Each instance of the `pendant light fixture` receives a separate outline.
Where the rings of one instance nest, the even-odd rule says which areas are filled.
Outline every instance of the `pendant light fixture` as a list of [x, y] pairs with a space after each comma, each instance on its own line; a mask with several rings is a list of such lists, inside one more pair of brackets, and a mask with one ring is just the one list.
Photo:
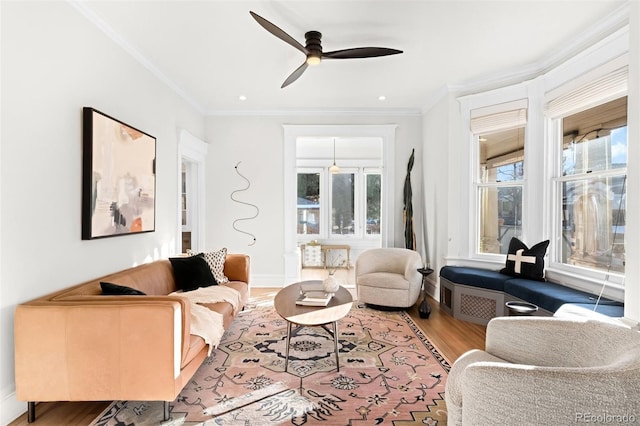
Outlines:
[[336, 164], [336, 159], [335, 150], [336, 142], [334, 137], [333, 142], [333, 162], [332, 166], [329, 167], [329, 172], [332, 173], [337, 173], [341, 170], [340, 169]]

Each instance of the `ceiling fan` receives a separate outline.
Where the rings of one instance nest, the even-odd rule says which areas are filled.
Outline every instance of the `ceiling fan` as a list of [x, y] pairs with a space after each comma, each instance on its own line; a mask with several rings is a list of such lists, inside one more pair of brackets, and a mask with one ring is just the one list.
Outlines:
[[321, 42], [322, 33], [315, 31], [309, 31], [305, 33], [306, 47], [271, 22], [251, 11], [250, 12], [251, 16], [264, 28], [272, 34], [299, 50], [306, 55], [306, 59], [304, 63], [293, 72], [282, 84], [281, 88], [288, 86], [300, 77], [309, 65], [318, 65], [322, 59], [339, 59], [362, 58], [385, 56], [403, 53], [403, 51], [395, 49], [378, 47], [366, 47], [352, 48], [328, 52], [323, 52]]

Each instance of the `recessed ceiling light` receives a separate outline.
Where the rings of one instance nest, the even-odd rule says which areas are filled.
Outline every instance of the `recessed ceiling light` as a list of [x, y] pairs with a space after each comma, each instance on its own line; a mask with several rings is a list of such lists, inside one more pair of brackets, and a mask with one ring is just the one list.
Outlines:
[[241, 95], [237, 98], [241, 101], [243, 101], [247, 100], [247, 97], [245, 95]]
[[386, 99], [386, 96], [382, 95], [381, 94], [378, 98], [378, 100], [383, 101], [387, 100]]

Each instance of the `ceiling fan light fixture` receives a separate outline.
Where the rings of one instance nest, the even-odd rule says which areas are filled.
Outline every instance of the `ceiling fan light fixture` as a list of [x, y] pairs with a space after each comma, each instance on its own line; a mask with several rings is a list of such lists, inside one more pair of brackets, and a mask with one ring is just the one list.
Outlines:
[[273, 35], [305, 54], [305, 62], [294, 71], [283, 83], [281, 88], [288, 86], [299, 78], [304, 72], [309, 65], [314, 66], [319, 64], [323, 59], [337, 59], [366, 58], [393, 55], [403, 53], [401, 50], [381, 47], [363, 47], [351, 48], [327, 52], [323, 52], [321, 41], [322, 35], [319, 31], [309, 31], [305, 33], [306, 46], [304, 46], [280, 28], [264, 18], [250, 10], [250, 15], [266, 30]]
[[307, 56], [306, 63], [309, 65], [314, 66], [320, 64], [321, 60], [321, 57], [316, 55], [313, 55], [313, 53], [311, 53]]

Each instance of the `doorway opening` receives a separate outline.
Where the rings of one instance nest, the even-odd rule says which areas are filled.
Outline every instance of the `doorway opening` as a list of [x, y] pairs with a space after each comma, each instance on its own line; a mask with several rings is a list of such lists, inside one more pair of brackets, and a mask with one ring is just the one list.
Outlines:
[[345, 275], [345, 284], [353, 283], [353, 270], [358, 253], [372, 247], [386, 247], [393, 238], [394, 213], [392, 204], [394, 199], [393, 176], [395, 133], [396, 125], [337, 125], [319, 126], [285, 125], [284, 154], [285, 250], [285, 283], [303, 279], [320, 279], [331, 271]]
[[178, 230], [176, 239], [179, 251], [185, 253], [188, 249], [195, 252], [204, 250], [205, 238], [204, 229], [205, 207], [205, 162], [208, 145], [183, 129], [180, 134], [179, 143], [178, 186], [180, 194], [178, 204]]

